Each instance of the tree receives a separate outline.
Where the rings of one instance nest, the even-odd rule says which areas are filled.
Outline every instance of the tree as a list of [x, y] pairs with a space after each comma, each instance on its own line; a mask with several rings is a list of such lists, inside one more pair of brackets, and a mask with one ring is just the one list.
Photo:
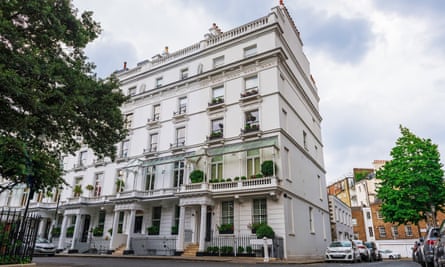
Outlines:
[[10, 183], [0, 186], [0, 192], [13, 187], [19, 183], [26, 183], [31, 187], [31, 191], [50, 189], [64, 183], [61, 175], [60, 160], [63, 154], [73, 153], [86, 143], [98, 156], [115, 158], [115, 144], [126, 136], [120, 106], [127, 100], [118, 89], [117, 79], [112, 76], [106, 79], [99, 79], [94, 72], [95, 65], [88, 61], [82, 49], [100, 34], [100, 25], [92, 19], [92, 12], [84, 12], [79, 17], [70, 0], [12, 0], [0, 2], [0, 175]]
[[387, 162], [381, 169], [377, 171], [377, 177], [382, 180], [378, 190], [377, 197], [382, 200], [381, 211], [385, 221], [394, 223], [403, 224], [412, 223], [416, 225], [422, 220], [426, 220], [433, 213], [434, 219], [436, 211], [443, 211], [445, 200], [445, 186], [443, 178], [443, 172], [437, 145], [433, 144], [430, 139], [423, 139], [418, 137], [412, 133], [407, 128], [400, 126], [402, 136], [397, 139], [396, 145], [391, 151], [392, 160]]

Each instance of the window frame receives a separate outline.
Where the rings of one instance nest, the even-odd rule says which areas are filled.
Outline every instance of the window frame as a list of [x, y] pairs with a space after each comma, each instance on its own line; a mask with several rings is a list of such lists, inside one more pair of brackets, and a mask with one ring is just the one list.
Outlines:
[[257, 53], [257, 48], [258, 50], [257, 44], [253, 44], [253, 45], [248, 46], [244, 48], [243, 49], [243, 54], [244, 58], [250, 57], [256, 55]]
[[213, 68], [217, 68], [223, 66], [224, 64], [225, 58], [223, 54], [222, 56], [220, 56], [213, 58]]

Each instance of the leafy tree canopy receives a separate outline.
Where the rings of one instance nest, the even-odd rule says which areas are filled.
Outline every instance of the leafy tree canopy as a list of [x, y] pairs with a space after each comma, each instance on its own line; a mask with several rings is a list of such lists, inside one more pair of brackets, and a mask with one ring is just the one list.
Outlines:
[[2, 184], [0, 192], [22, 182], [26, 182], [35, 189], [49, 189], [63, 183], [59, 161], [62, 154], [73, 153], [86, 143], [100, 157], [109, 157], [114, 158], [115, 152], [114, 144], [124, 138], [126, 132], [123, 127], [123, 118], [119, 107], [125, 102], [126, 98], [117, 90], [118, 84], [114, 77], [104, 80], [97, 78], [94, 72], [95, 65], [88, 62], [83, 50], [87, 44], [95, 39], [100, 34], [100, 25], [92, 19], [92, 12], [85, 12], [79, 15], [70, 0], [8, 0], [0, 2], [0, 176], [8, 180], [9, 184]]
[[403, 224], [409, 223], [418, 224], [419, 221], [426, 219], [433, 209], [436, 211], [443, 211], [443, 206], [445, 202], [445, 187], [443, 177], [443, 172], [437, 145], [433, 144], [430, 139], [423, 139], [418, 137], [412, 133], [407, 128], [400, 126], [402, 136], [397, 139], [396, 145], [391, 151], [392, 160], [386, 163], [381, 169], [377, 171], [377, 177], [382, 181], [378, 189], [377, 197], [382, 200], [381, 212], [387, 222]]

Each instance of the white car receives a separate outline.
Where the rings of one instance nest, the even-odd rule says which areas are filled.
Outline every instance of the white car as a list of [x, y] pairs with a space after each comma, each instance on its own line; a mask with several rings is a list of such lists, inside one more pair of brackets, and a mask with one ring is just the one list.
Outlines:
[[379, 250], [379, 251], [381, 254], [383, 259], [399, 259], [401, 258], [401, 254], [397, 252], [393, 252], [392, 250], [387, 249], [385, 250]]
[[327, 248], [325, 254], [325, 261], [345, 261], [354, 262], [361, 261], [360, 253], [355, 243], [354, 243], [350, 241], [333, 241]]
[[43, 255], [54, 256], [56, 252], [56, 247], [49, 241], [46, 239], [37, 237], [34, 248], [34, 254], [37, 255]]

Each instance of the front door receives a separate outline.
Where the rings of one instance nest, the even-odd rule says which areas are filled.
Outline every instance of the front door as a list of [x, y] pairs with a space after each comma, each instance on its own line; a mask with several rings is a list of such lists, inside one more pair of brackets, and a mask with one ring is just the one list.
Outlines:
[[211, 241], [211, 235], [212, 231], [211, 227], [212, 223], [211, 218], [212, 220], [212, 210], [209, 208], [208, 207], [206, 217], [207, 215], [206, 222], [205, 241]]
[[82, 232], [81, 241], [82, 242], [87, 242], [88, 236], [88, 232], [90, 224], [90, 215], [85, 215], [84, 223]]

